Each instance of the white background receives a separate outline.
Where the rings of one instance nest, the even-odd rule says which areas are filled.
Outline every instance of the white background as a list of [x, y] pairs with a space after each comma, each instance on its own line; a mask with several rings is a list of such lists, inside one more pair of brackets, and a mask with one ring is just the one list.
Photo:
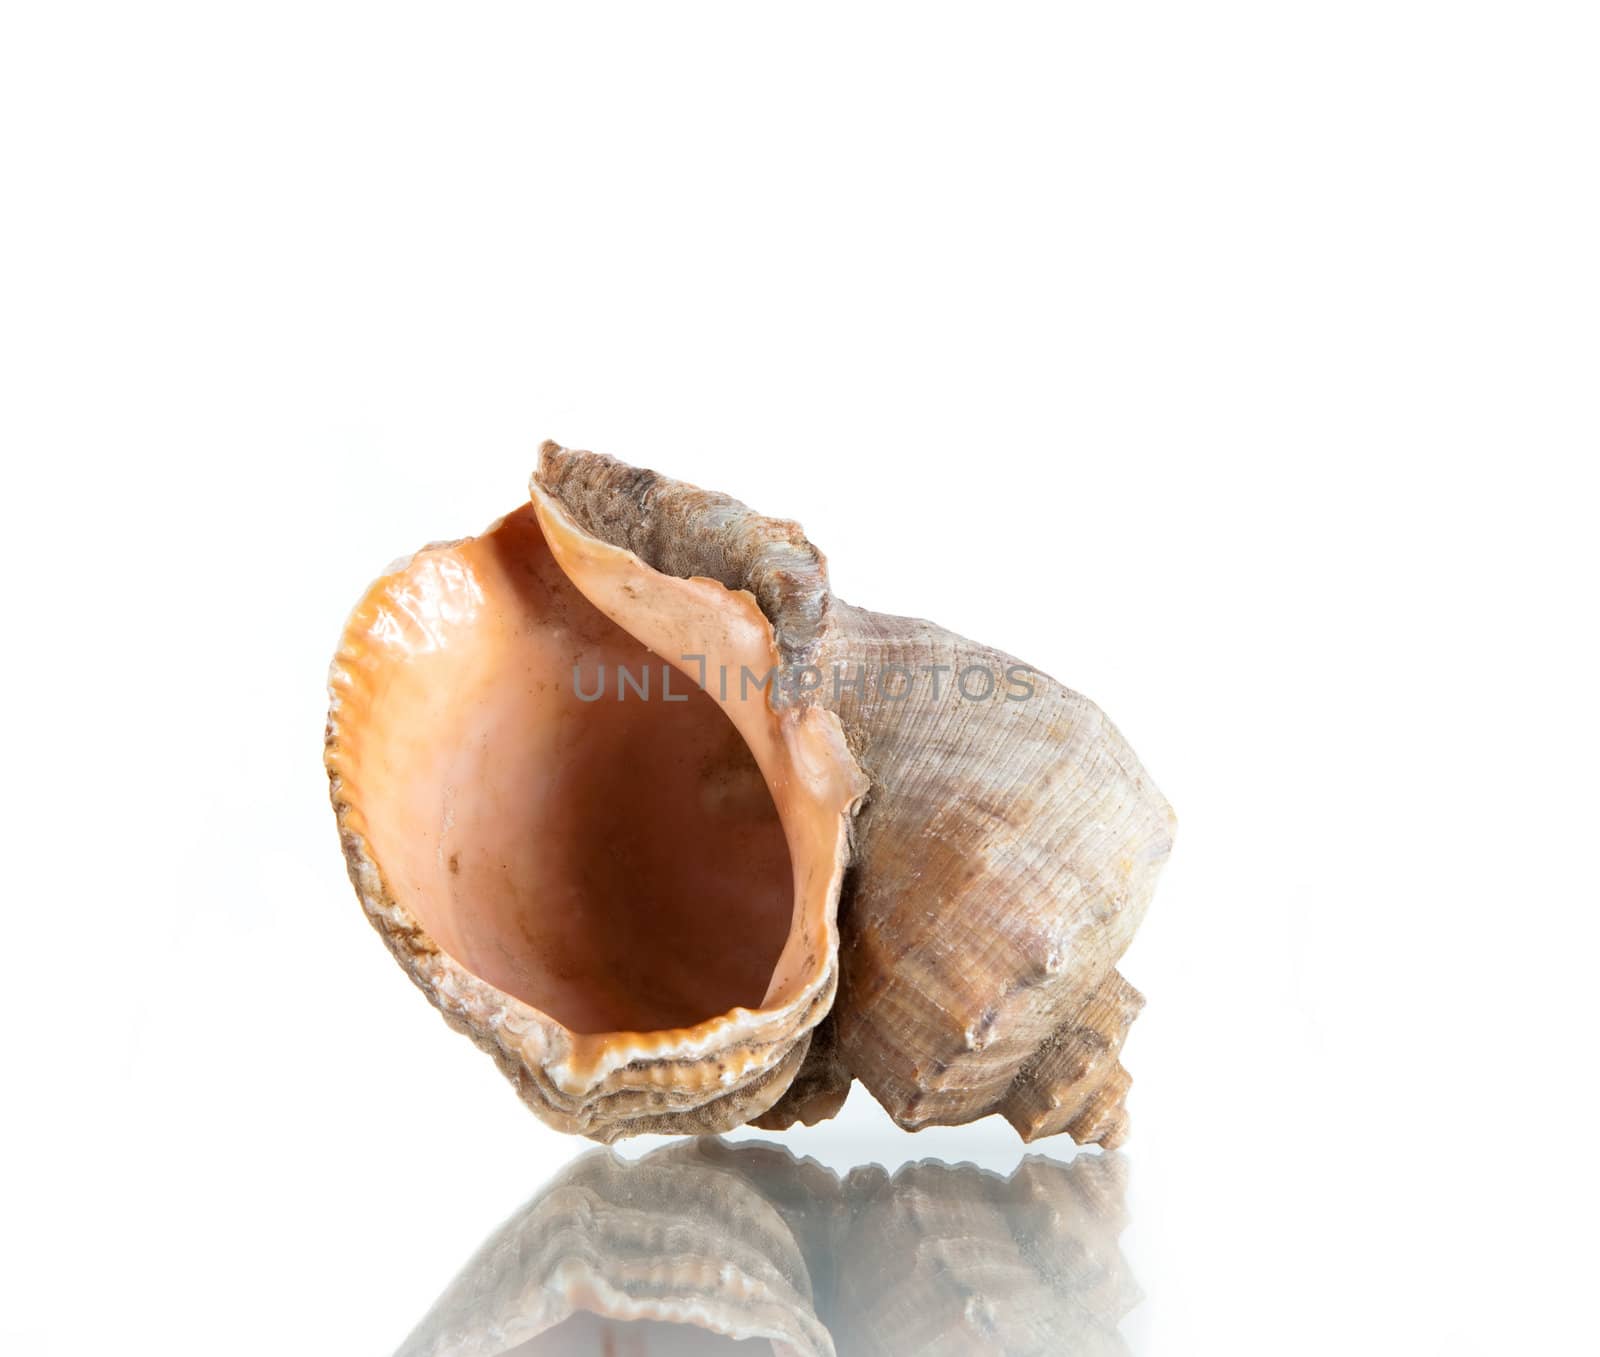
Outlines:
[[[1136, 1080], [1128, 1261], [1146, 1297], [1122, 1330], [1138, 1353], [1582, 1351], [1594, 1342], [1596, 827], [1597, 26], [1591, 5], [1382, 3], [1057, 6], [7, 5], [0, 20], [0, 529], [6, 542], [0, 1346], [20, 1353], [389, 1352], [492, 1226], [584, 1147], [539, 1126], [483, 1057], [449, 1032], [384, 953], [345, 882], [320, 762], [325, 670], [347, 607], [388, 560], [429, 540], [472, 532], [519, 502], [541, 438], [597, 448], [802, 520], [850, 601], [932, 619], [1022, 655], [1105, 706], [1180, 812], [1176, 853], [1124, 971], [1150, 998], [1125, 1053]], [[1004, 1124], [902, 1136], [858, 1087], [840, 1121], [787, 1141], [836, 1165], [937, 1155], [1009, 1168], [1022, 1152]]]

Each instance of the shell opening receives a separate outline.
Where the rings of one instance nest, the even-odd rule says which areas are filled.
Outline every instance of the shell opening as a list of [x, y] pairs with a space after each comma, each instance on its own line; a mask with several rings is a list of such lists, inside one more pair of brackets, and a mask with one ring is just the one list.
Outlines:
[[[578, 1032], [662, 1031], [785, 997], [822, 946], [817, 874], [827, 892], [826, 824], [796, 824], [817, 807], [797, 791], [778, 716], [764, 704], [735, 716], [583, 596], [558, 565], [532, 506], [510, 514], [480, 538], [425, 550], [375, 585], [352, 618], [334, 675], [334, 722], [340, 733], [329, 762], [348, 810], [346, 828], [361, 835], [395, 902], [466, 970]], [[775, 802], [769, 781], [789, 789]]]

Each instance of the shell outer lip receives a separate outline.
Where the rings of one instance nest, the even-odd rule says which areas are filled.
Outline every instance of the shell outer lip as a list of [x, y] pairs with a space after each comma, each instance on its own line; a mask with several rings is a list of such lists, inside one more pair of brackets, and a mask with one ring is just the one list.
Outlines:
[[[360, 647], [356, 643], [364, 608], [383, 583], [428, 557], [472, 539], [430, 544], [394, 563], [353, 610], [329, 675], [330, 704], [325, 739], [325, 763], [348, 873], [366, 914], [398, 962], [451, 1025], [492, 1056], [532, 1109], [553, 1126], [606, 1142], [641, 1131], [717, 1132], [745, 1123], [777, 1101], [798, 1069], [812, 1030], [830, 1009], [837, 988], [837, 905], [848, 856], [848, 826], [865, 784], [839, 814], [834, 861], [821, 920], [823, 935], [816, 967], [788, 999], [771, 1006], [737, 1007], [687, 1027], [641, 1032], [574, 1033], [549, 1014], [476, 976], [438, 947], [391, 887], [366, 835], [358, 788], [351, 785], [352, 740], [346, 717], [359, 708]], [[598, 542], [596, 546], [624, 557], [630, 569], [652, 570], [631, 552]], [[716, 1076], [684, 1079], [684, 1073], [711, 1062]], [[568, 520], [568, 530], [586, 536]]]

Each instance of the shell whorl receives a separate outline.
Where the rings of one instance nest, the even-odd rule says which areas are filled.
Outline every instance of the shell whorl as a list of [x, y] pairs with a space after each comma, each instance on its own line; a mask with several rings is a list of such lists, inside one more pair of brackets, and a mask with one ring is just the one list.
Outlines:
[[[1138, 1002], [1106, 1003], [1100, 991], [1123, 994], [1110, 980], [1148, 905], [1172, 842], [1173, 814], [1120, 733], [1094, 703], [1008, 655], [926, 623], [837, 605], [822, 667], [854, 665], [869, 673], [945, 673], [943, 693], [930, 682], [899, 698], [879, 687], [842, 685], [836, 710], [873, 789], [853, 827], [856, 863], [841, 910], [841, 993], [832, 1015], [844, 1063], [907, 1128], [967, 1121], [994, 1111], [1007, 1116], [1026, 1140], [1072, 1128], [1079, 1139], [1115, 1145], [1127, 1134], [1121, 1104], [1086, 1115], [1102, 1089], [1127, 1091], [1116, 1057]], [[1058, 1054], [1073, 1033], [1100, 1035], [1110, 1056], [1066, 1066]], [[994, 690], [985, 700], [968, 700], [956, 681], [964, 673], [992, 677]], [[1025, 699], [1002, 683], [1008, 672], [1032, 687]]]

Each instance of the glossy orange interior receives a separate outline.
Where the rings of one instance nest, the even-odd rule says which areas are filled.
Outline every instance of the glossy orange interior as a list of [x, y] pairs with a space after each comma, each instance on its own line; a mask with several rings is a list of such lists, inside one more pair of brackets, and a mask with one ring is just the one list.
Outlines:
[[580, 1032], [643, 1031], [689, 1026], [738, 1006], [757, 1007], [768, 989], [794, 919], [795, 882], [783, 826], [766, 782], [744, 739], [715, 701], [591, 605], [557, 567], [532, 509], [525, 507], [480, 538], [425, 551], [374, 588], [351, 624], [361, 643], [360, 684], [342, 700], [364, 708], [339, 713], [351, 730], [366, 838], [391, 890], [438, 945], [475, 974]]

